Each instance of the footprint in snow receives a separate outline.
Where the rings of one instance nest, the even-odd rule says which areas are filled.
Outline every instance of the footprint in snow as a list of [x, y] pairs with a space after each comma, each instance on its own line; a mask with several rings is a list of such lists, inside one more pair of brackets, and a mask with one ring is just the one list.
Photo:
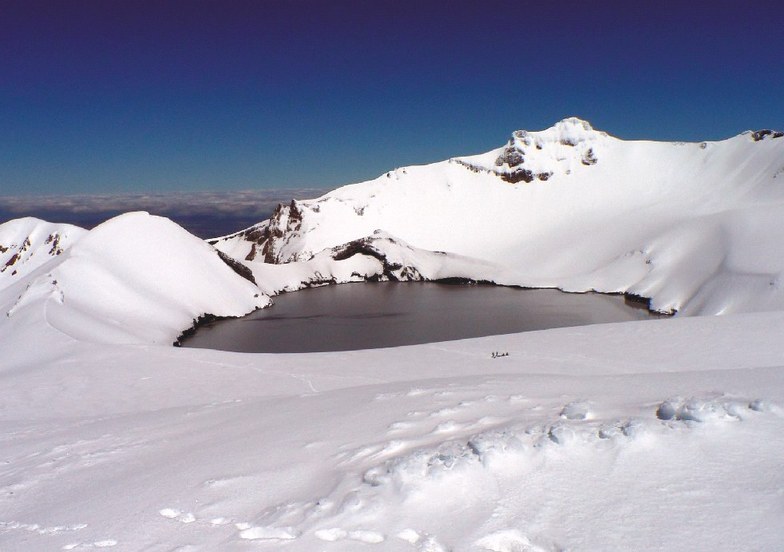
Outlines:
[[410, 397], [425, 395], [431, 395], [438, 390], [435, 389], [420, 388], [412, 388], [405, 394]]
[[465, 427], [463, 424], [458, 423], [453, 420], [448, 420], [437, 425], [431, 433], [434, 434], [440, 434], [457, 432]]
[[567, 404], [563, 407], [560, 413], [560, 417], [569, 420], [585, 420], [591, 418], [590, 406], [588, 402], [584, 401], [575, 401]]
[[350, 531], [340, 528], [324, 529], [318, 530], [313, 534], [321, 540], [328, 542], [335, 542], [346, 539], [361, 542], [368, 544], [378, 544], [385, 541], [385, 536], [378, 532], [366, 530], [354, 530]]
[[416, 547], [417, 552], [448, 552], [448, 549], [443, 545], [434, 537], [432, 535], [422, 534], [412, 529], [408, 528], [401, 531], [394, 536]]
[[74, 543], [63, 546], [61, 550], [76, 550], [80, 549], [101, 548], [108, 548], [116, 546], [118, 543], [118, 541], [113, 539], [106, 539], [102, 540], [89, 543]]
[[170, 508], [165, 508], [159, 511], [160, 515], [166, 518], [176, 520], [182, 523], [187, 524], [192, 523], [196, 521], [194, 514], [187, 512], [182, 512], [181, 510]]
[[387, 393], [379, 393], [375, 395], [374, 400], [380, 401], [393, 399], [402, 396], [402, 393], [394, 392], [389, 392]]
[[235, 524], [240, 531], [240, 538], [247, 540], [291, 540], [296, 539], [298, 535], [293, 528], [289, 527], [282, 528], [278, 527], [256, 526], [251, 526], [245, 523]]
[[545, 552], [544, 549], [533, 544], [523, 533], [516, 529], [506, 529], [488, 535], [476, 541], [475, 544], [482, 550], [494, 552]]
[[88, 524], [79, 524], [55, 526], [44, 526], [34, 523], [24, 523], [16, 521], [0, 521], [0, 529], [15, 530], [24, 530], [30, 532], [34, 532], [42, 535], [51, 534], [57, 534], [67, 532], [72, 532], [79, 531], [86, 528]]
[[439, 417], [448, 416], [459, 412], [459, 407], [444, 407], [429, 414], [429, 417]]
[[389, 433], [396, 432], [404, 430], [411, 428], [415, 426], [415, 424], [411, 422], [407, 422], [397, 421], [399, 422], [394, 422], [389, 425], [387, 429]]

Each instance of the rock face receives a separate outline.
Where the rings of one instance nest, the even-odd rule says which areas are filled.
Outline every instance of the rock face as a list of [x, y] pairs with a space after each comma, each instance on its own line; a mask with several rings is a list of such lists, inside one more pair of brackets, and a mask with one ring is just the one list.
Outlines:
[[301, 228], [303, 216], [303, 208], [297, 200], [293, 200], [287, 205], [279, 204], [270, 219], [231, 235], [221, 238], [209, 240], [210, 245], [222, 244], [225, 248], [226, 243], [237, 242], [243, 242], [248, 245], [249, 249], [242, 259], [245, 261], [257, 261], [276, 264], [296, 259], [283, 259], [280, 254], [281, 240], [285, 241], [286, 237], [298, 232]]
[[[416, 267], [393, 261], [388, 258], [387, 254], [382, 248], [378, 247], [379, 237], [366, 237], [334, 248], [329, 252], [332, 259], [336, 261], [348, 260], [356, 255], [363, 255], [371, 257], [381, 262], [381, 269], [380, 274], [376, 274], [367, 278], [368, 280], [405, 281], [417, 281], [425, 279]], [[397, 241], [392, 237], [385, 238], [390, 245], [398, 245]]]
[[756, 131], [752, 131], [751, 134], [752, 139], [756, 142], [763, 140], [767, 138], [773, 139], [780, 138], [784, 136], [784, 132], [767, 129], [764, 129]]

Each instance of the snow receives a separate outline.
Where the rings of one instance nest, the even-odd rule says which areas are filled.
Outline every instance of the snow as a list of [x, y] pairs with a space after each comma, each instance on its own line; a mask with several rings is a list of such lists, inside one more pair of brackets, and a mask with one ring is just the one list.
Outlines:
[[269, 299], [254, 285], [239, 276], [221, 260], [214, 249], [167, 219], [142, 213], [128, 213], [105, 222], [82, 237], [64, 253], [44, 263], [22, 289], [20, 283], [0, 291], [0, 300], [14, 299], [12, 306], [5, 308], [8, 318], [49, 326], [76, 339], [112, 343], [149, 343], [170, 344], [200, 316], [206, 313], [225, 316], [239, 316], [269, 304]]
[[[308, 260], [325, 250], [372, 235], [378, 229], [412, 247], [428, 251], [443, 251], [478, 260], [479, 268], [490, 264], [506, 269], [495, 276], [494, 282], [532, 287], [557, 287], [571, 291], [628, 292], [651, 298], [653, 307], [662, 311], [681, 311], [691, 314], [718, 314], [784, 308], [784, 294], [778, 280], [784, 268], [784, 252], [778, 245], [784, 237], [784, 188], [779, 177], [784, 166], [784, 138], [768, 138], [756, 141], [749, 132], [720, 142], [674, 143], [620, 140], [593, 129], [587, 123], [571, 117], [542, 132], [516, 132], [506, 146], [481, 155], [392, 171], [372, 181], [343, 187], [314, 200], [293, 201], [267, 224], [275, 236], [267, 242], [275, 261]], [[241, 234], [217, 240], [214, 246], [250, 265], [259, 264], [259, 258], [247, 259], [252, 244]], [[509, 183], [501, 177], [523, 168], [534, 175], [548, 173], [547, 179]], [[499, 162], [509, 147], [525, 160], [516, 168]], [[585, 164], [589, 149], [596, 163]], [[472, 279], [484, 279], [481, 269]]]
[[[2, 421], [4, 430], [0, 539], [8, 549], [52, 549], [113, 539], [120, 549], [241, 549], [250, 538], [261, 550], [277, 550], [284, 542], [290, 550], [360, 550], [374, 542], [382, 550], [481, 550], [527, 542], [541, 550], [618, 548], [669, 549], [688, 541], [693, 549], [775, 549], [781, 540], [784, 377], [783, 314], [756, 313], [718, 317], [699, 317], [574, 328], [400, 348], [302, 355], [253, 355], [187, 349], [123, 347], [69, 341], [56, 361], [41, 361], [46, 351], [33, 351], [3, 367]], [[510, 356], [492, 360], [491, 350], [509, 350]]]
[[0, 287], [4, 287], [13, 281], [21, 279], [69, 247], [87, 232], [83, 229], [72, 225], [48, 223], [39, 219], [29, 217], [10, 221], [0, 226]]
[[[783, 539], [784, 349], [780, 281], [781, 197], [775, 173], [783, 163], [780, 138], [755, 141], [750, 134], [708, 144], [621, 143], [572, 118], [543, 133], [515, 133], [513, 142], [531, 150], [531, 168], [553, 176], [513, 184], [454, 162], [402, 169], [371, 183], [350, 186], [296, 206], [304, 215], [270, 221], [287, 229], [274, 251], [302, 261], [278, 265], [246, 260], [258, 287], [229, 267], [212, 247], [167, 220], [144, 213], [128, 213], [86, 232], [29, 218], [0, 225], [0, 245], [26, 253], [16, 275], [0, 274], [0, 507], [0, 550], [243, 550], [432, 552], [598, 550], [779, 550]], [[680, 309], [675, 318], [541, 331], [395, 348], [304, 354], [251, 354], [170, 347], [171, 342], [201, 314], [239, 315], [267, 304], [269, 295], [328, 282], [375, 277], [406, 279], [459, 277], [517, 283], [537, 281], [577, 289], [627, 290], [651, 296], [658, 307]], [[251, 243], [238, 235], [214, 243], [240, 261], [251, 252]], [[495, 161], [504, 149], [463, 160], [502, 173]], [[51, 233], [62, 234], [60, 254], [49, 254]], [[589, 147], [598, 159], [592, 166], [581, 163]]]

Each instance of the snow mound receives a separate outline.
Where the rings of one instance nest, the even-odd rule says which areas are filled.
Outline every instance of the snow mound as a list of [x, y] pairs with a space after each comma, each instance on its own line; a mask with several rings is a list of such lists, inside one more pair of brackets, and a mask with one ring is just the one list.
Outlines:
[[153, 343], [170, 345], [179, 334], [201, 316], [208, 313], [218, 316], [238, 316], [267, 305], [270, 301], [251, 282], [243, 278], [219, 256], [218, 252], [168, 219], [140, 212], [125, 214], [105, 222], [82, 236], [80, 240], [58, 257], [57, 265], [31, 280], [6, 312], [10, 319], [44, 318], [49, 325], [77, 339], [110, 343]]

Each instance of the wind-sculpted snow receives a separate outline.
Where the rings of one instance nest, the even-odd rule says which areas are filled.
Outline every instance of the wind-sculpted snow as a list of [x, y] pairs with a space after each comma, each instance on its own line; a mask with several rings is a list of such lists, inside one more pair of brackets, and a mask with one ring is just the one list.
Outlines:
[[[630, 459], [645, 463], [645, 450], [650, 448], [676, 452], [684, 441], [721, 438], [723, 424], [754, 423], [772, 415], [780, 425], [781, 410], [762, 401], [717, 395], [676, 402], [679, 415], [662, 416], [673, 402], [664, 400], [654, 414], [653, 408], [639, 417], [611, 419], [594, 412], [586, 402], [571, 402], [563, 408], [560, 419], [526, 424], [526, 412], [532, 405], [522, 396], [505, 397], [487, 396], [479, 403], [509, 401], [518, 404], [520, 419], [480, 419], [472, 421], [441, 423], [430, 434], [435, 438], [430, 446], [416, 448], [416, 425], [416, 419], [426, 413], [415, 413], [408, 425], [397, 423], [390, 426], [390, 440], [385, 445], [356, 451], [347, 459], [348, 465], [386, 458], [383, 462], [365, 471], [359, 484], [350, 479], [340, 487], [339, 495], [319, 498], [320, 507], [306, 515], [303, 527], [315, 522], [314, 535], [324, 542], [345, 542], [358, 532], [358, 520], [365, 527], [380, 527], [388, 520], [407, 519], [412, 508], [420, 520], [440, 518], [445, 510], [481, 512], [493, 511], [490, 517], [501, 517], [499, 512], [519, 495], [519, 501], [538, 492], [537, 473], [552, 464], [579, 469], [590, 478], [602, 477], [607, 463], [620, 466]], [[391, 535], [365, 530], [379, 542], [392, 538], [408, 541], [414, 550], [451, 550], [546, 551], [567, 549], [556, 538], [534, 531], [527, 534], [520, 529], [524, 523], [505, 527], [500, 524], [483, 536], [458, 545], [439, 535], [408, 527]], [[466, 419], [465, 414], [475, 408], [475, 403], [464, 401], [451, 408], [433, 412], [423, 419]], [[716, 425], [699, 436], [689, 434], [701, 423]], [[471, 434], [471, 429], [485, 424], [491, 429]], [[594, 465], [599, 473], [592, 473], [584, 468]], [[296, 529], [289, 528], [289, 534], [297, 534]]]
[[[113, 547], [119, 550], [244, 550], [433, 552], [680, 549], [683, 543], [696, 550], [774, 550], [781, 541], [781, 458], [784, 450], [782, 313], [756, 313], [718, 317], [687, 317], [636, 323], [589, 326], [406, 347], [315, 354], [257, 355], [165, 347], [107, 346], [72, 339], [34, 323], [0, 339], [0, 413], [3, 462], [0, 466], [0, 548], [11, 550], [75, 550]], [[19, 325], [21, 310], [5, 321]], [[252, 284], [224, 268], [244, 286]]]
[[[175, 508], [162, 508], [159, 515], [179, 523], [234, 528], [234, 539], [255, 541], [272, 549], [284, 543], [293, 550], [360, 550], [362, 545], [380, 545], [384, 549], [418, 552], [486, 550], [508, 552], [523, 550], [544, 552], [582, 548], [596, 542], [593, 532], [582, 533], [593, 522], [598, 535], [614, 524], [614, 515], [622, 515], [628, 524], [646, 512], [628, 513], [623, 501], [647, 496], [652, 508], [659, 508], [682, 486], [699, 488], [699, 478], [718, 484], [750, 441], [739, 437], [782, 426], [782, 409], [768, 401], [715, 393], [684, 399], [668, 399], [655, 404], [626, 405], [633, 415], [617, 417], [617, 408], [598, 401], [574, 400], [561, 407], [521, 394], [482, 394], [483, 389], [502, 387], [489, 381], [474, 388], [453, 384], [448, 387], [412, 387], [406, 392], [379, 393], [374, 399], [383, 409], [402, 413], [409, 402], [430, 407], [407, 412], [403, 420], [392, 422], [380, 439], [355, 447], [344, 446], [334, 459], [343, 476], [327, 494], [267, 506], [254, 522], [225, 517], [204, 518]], [[691, 463], [703, 453], [702, 449], [721, 451], [723, 469]], [[624, 536], [626, 547], [663, 549], [650, 543], [651, 533]], [[542, 531], [541, 522], [555, 518], [576, 523], [571, 530]], [[669, 537], [663, 535], [660, 542], [677, 542], [686, 529], [668, 517]], [[645, 484], [645, 477], [655, 476], [667, 492], [657, 497]], [[585, 514], [596, 507], [614, 510], [606, 519]], [[242, 481], [220, 483], [233, 488]], [[719, 542], [702, 534], [703, 542]], [[708, 470], [707, 477], [696, 475], [702, 470]], [[621, 490], [623, 500], [614, 494]]]
[[[750, 132], [719, 142], [673, 143], [620, 140], [593, 129], [588, 123], [571, 117], [542, 132], [516, 131], [505, 146], [482, 155], [455, 158], [441, 163], [396, 169], [373, 181], [342, 187], [317, 199], [293, 201], [278, 208], [271, 219], [245, 231], [213, 242], [218, 248], [242, 262], [288, 263], [308, 261], [321, 252], [368, 237], [379, 229], [417, 249], [457, 254], [508, 269], [508, 273], [491, 278], [495, 283], [537, 287], [557, 287], [570, 291], [627, 292], [652, 299], [651, 306], [658, 311], [711, 314], [784, 308], [784, 292], [779, 282], [784, 266], [784, 225], [784, 141], [774, 132]], [[478, 273], [468, 278], [483, 279]]]
[[130, 213], [113, 219], [84, 234], [79, 241], [26, 281], [6, 289], [3, 295], [6, 327], [43, 317], [46, 324], [77, 339], [114, 343], [154, 343], [170, 345], [179, 334], [203, 314], [238, 316], [268, 304], [269, 299], [221, 259], [217, 251], [167, 219], [140, 213]]

